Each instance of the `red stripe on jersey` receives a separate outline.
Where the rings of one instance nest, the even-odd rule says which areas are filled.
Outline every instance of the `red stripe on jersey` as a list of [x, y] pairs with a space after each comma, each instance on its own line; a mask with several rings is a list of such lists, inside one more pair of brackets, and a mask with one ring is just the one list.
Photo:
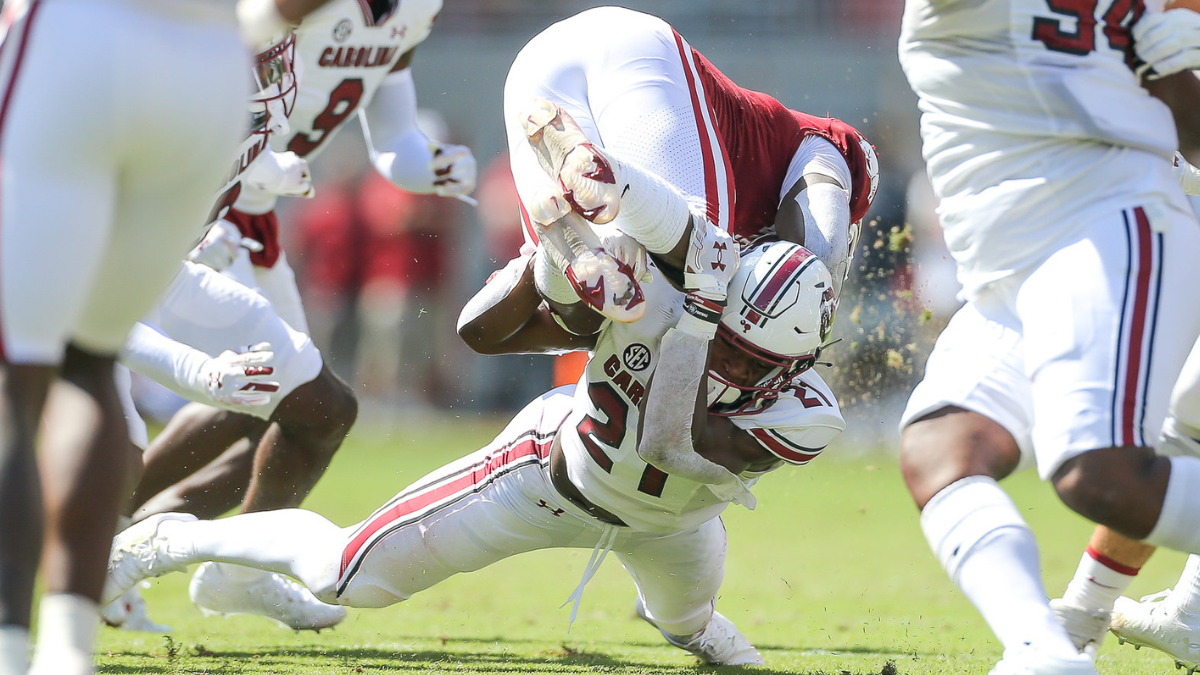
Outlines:
[[[34, 2], [29, 7], [22, 19], [24, 26], [22, 27], [13, 66], [3, 96], [3, 100], [0, 104], [0, 148], [2, 144], [6, 125], [7, 115], [17, 83], [36, 13], [41, 6], [40, 2]], [[14, 3], [10, 3], [5, 9], [3, 19], [5, 39], [0, 44], [0, 55], [5, 50], [10, 49], [11, 41], [13, 37], [13, 25]], [[3, 330], [0, 326], [0, 362], [7, 363], [7, 347], [3, 339]]]
[[784, 444], [774, 437], [768, 430], [760, 428], [749, 428], [749, 433], [765, 447], [768, 451], [787, 462], [794, 464], [805, 464], [813, 459], [820, 453], [821, 449], [798, 451]]
[[540, 444], [535, 437], [509, 447], [498, 453], [490, 455], [483, 461], [454, 479], [427, 491], [421, 492], [399, 502], [378, 514], [360, 530], [343, 551], [339, 573], [339, 579], [343, 576], [364, 545], [377, 533], [391, 524], [413, 513], [472, 491], [478, 486], [487, 482], [491, 476], [501, 470], [530, 457], [545, 458], [548, 454], [552, 439], [545, 439]]
[[1143, 349], [1152, 273], [1153, 257], [1150, 227], [1145, 212], [1138, 207], [1134, 212], [1137, 228], [1138, 267], [1128, 348], [1126, 352], [1127, 361], [1122, 406], [1122, 424], [1121, 443], [1126, 446], [1138, 445], [1136, 438], [1136, 410], [1138, 403], [1139, 378], [1143, 354]]
[[715, 159], [712, 147], [709, 143], [711, 136], [703, 115], [696, 76], [688, 57], [690, 48], [677, 31], [673, 31], [687, 83], [692, 104], [702, 156], [706, 203], [706, 214], [710, 222], [720, 225], [720, 196], [717, 183]]

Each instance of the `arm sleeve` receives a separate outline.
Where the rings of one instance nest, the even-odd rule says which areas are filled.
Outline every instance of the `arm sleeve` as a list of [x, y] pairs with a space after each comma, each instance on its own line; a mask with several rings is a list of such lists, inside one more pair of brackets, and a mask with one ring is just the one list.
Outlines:
[[388, 75], [376, 93], [370, 105], [360, 110], [360, 118], [371, 161], [377, 171], [395, 185], [410, 192], [426, 194], [434, 191], [434, 175], [429, 166], [434, 156], [431, 141], [417, 125], [417, 104], [415, 87], [410, 69], [405, 69]]
[[209, 399], [207, 392], [199, 388], [196, 383], [201, 370], [211, 357], [205, 353], [172, 339], [143, 323], [137, 323], [130, 333], [119, 355], [119, 360], [131, 370], [155, 381], [187, 399], [195, 401], [205, 401]]
[[817, 183], [809, 185], [794, 197], [804, 217], [804, 245], [822, 260], [830, 271], [839, 298], [842, 283], [847, 277], [854, 247], [857, 243], [859, 226], [850, 220], [850, 191], [844, 187], [852, 184], [849, 167], [845, 159], [829, 141], [818, 136], [809, 136], [801, 145], [791, 163], [780, 193], [781, 201], [803, 176], [813, 174], [827, 176], [839, 184]]
[[708, 346], [706, 339], [672, 328], [664, 336], [650, 394], [646, 404], [645, 418], [637, 450], [641, 458], [664, 472], [707, 485], [716, 496], [753, 509], [756, 503], [754, 496], [740, 479], [730, 471], [696, 453], [692, 441], [692, 427], [696, 400], [705, 368]]

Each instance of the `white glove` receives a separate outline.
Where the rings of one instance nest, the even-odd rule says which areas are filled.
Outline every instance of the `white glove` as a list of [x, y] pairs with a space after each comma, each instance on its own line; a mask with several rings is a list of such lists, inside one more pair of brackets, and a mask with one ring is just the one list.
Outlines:
[[197, 246], [192, 249], [187, 256], [187, 260], [207, 266], [219, 272], [224, 270], [230, 266], [240, 253], [242, 249], [242, 236], [236, 226], [225, 220], [219, 220], [212, 225]]
[[1173, 170], [1174, 175], [1186, 194], [1190, 196], [1200, 196], [1200, 169], [1190, 164], [1186, 158], [1180, 153], [1176, 152], [1174, 157]]
[[740, 263], [738, 243], [726, 232], [701, 218], [695, 218], [685, 261], [684, 280], [684, 289], [687, 293], [683, 314], [678, 325], [679, 329], [709, 340], [714, 336], [726, 303], [727, 288]]
[[228, 349], [206, 363], [196, 375], [198, 387], [208, 392], [211, 399], [215, 402], [238, 406], [261, 406], [269, 404], [280, 388], [280, 383], [269, 379], [275, 370], [270, 364], [274, 357], [270, 343], [263, 342], [249, 347], [243, 354]]
[[1186, 70], [1200, 69], [1200, 13], [1184, 8], [1176, 8], [1164, 12], [1144, 14], [1133, 27], [1134, 47], [1138, 57], [1146, 63], [1138, 68], [1138, 74], [1153, 80]]
[[431, 140], [430, 147], [432, 157], [429, 167], [434, 176], [434, 192], [439, 196], [457, 198], [465, 197], [475, 190], [477, 178], [477, 163], [470, 149], [466, 146], [446, 144]]
[[312, 178], [307, 161], [290, 151], [279, 153], [268, 151], [263, 153], [247, 168], [242, 177], [243, 182], [262, 191], [277, 195], [294, 196], [309, 198], [315, 194]]

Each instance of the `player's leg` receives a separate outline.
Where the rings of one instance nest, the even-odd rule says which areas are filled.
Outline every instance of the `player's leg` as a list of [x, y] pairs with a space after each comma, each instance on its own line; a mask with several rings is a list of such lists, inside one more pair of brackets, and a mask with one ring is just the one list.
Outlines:
[[721, 519], [715, 518], [695, 528], [664, 536], [633, 534], [618, 540], [614, 550], [635, 581], [638, 591], [635, 609], [639, 616], [656, 627], [671, 644], [686, 650], [713, 665], [764, 665], [761, 655], [730, 621], [715, 610], [716, 598], [723, 578], [726, 547], [726, 535]]
[[[1052, 481], [1063, 502], [1075, 511], [1130, 538], [1191, 552], [1200, 551], [1200, 529], [1192, 516], [1200, 501], [1200, 457], [1156, 455], [1155, 449], [1173, 386], [1200, 331], [1200, 319], [1188, 290], [1200, 282], [1200, 276], [1186, 251], [1200, 243], [1194, 219], [1156, 205], [1153, 209], [1132, 208], [1095, 221], [1081, 239], [1060, 249], [1027, 277], [1015, 301], [1025, 326], [1026, 369], [1033, 375], [1034, 404], [1039, 413], [1034, 430], [1041, 474]], [[1058, 295], [1052, 303], [1036, 296], [1052, 291]]]
[[[1109, 599], [1105, 608], [1112, 610], [1112, 630], [1121, 640], [1162, 649], [1182, 663], [1192, 667], [1200, 663], [1200, 591], [1200, 557], [1194, 554], [1189, 557], [1179, 581], [1169, 590], [1149, 596], [1141, 603], [1125, 597]], [[1200, 350], [1194, 345], [1172, 393], [1169, 416], [1164, 425], [1158, 452], [1171, 456], [1187, 456], [1200, 457], [1200, 404]], [[1154, 548], [1141, 542], [1132, 542], [1149, 552]], [[1093, 540], [1094, 547], [1107, 554], [1110, 549], [1095, 545]], [[1073, 586], [1082, 574], [1078, 571]], [[1124, 539], [1114, 533], [1109, 537]]]
[[296, 389], [279, 404], [271, 418], [272, 422], [257, 445], [251, 478], [242, 507], [242, 513], [299, 505], [316, 484], [349, 432], [357, 416], [357, 400], [350, 387], [323, 364], [319, 375]]
[[932, 550], [953, 581], [981, 613], [1006, 650], [1006, 658], [1025, 651], [1068, 662], [1078, 658], [1073, 645], [1048, 606], [1042, 582], [1037, 541], [1017, 508], [997, 482], [1016, 470], [1029, 446], [1028, 430], [1032, 422], [1027, 381], [1022, 371], [1021, 337], [1011, 326], [1011, 317], [983, 298], [986, 315], [975, 301], [961, 308], [941, 335], [927, 364], [925, 378], [913, 393], [903, 417], [900, 459], [904, 479], [921, 513], [922, 529]]
[[[211, 466], [228, 450], [235, 446], [252, 451], [266, 429], [268, 421], [230, 411], [220, 410], [201, 403], [189, 403], [179, 410], [150, 444], [143, 456], [143, 472], [129, 503], [128, 514], [132, 515], [162, 494], [165, 500], [145, 514], [167, 511], [182, 511], [202, 517], [217, 517], [238, 504], [241, 498], [229, 503], [230, 490], [217, 487], [225, 473], [221, 471], [211, 477], [214, 489], [209, 490], [201, 486], [180, 487], [180, 483]], [[229, 475], [228, 480], [240, 481], [243, 490], [250, 477], [248, 465], [244, 474]]]

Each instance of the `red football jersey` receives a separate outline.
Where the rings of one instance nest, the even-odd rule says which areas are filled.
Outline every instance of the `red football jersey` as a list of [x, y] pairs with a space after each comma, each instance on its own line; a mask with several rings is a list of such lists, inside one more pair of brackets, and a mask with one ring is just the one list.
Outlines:
[[838, 119], [816, 117], [789, 109], [771, 96], [738, 86], [693, 48], [693, 53], [728, 165], [727, 169], [734, 191], [731, 233], [741, 238], [752, 239], [774, 224], [780, 201], [782, 185], [792, 158], [806, 137], [814, 134], [827, 140], [835, 146], [849, 166], [853, 184], [849, 186], [851, 221], [858, 222], [865, 216], [877, 189], [878, 169], [867, 155], [867, 148], [873, 148], [855, 128]]

